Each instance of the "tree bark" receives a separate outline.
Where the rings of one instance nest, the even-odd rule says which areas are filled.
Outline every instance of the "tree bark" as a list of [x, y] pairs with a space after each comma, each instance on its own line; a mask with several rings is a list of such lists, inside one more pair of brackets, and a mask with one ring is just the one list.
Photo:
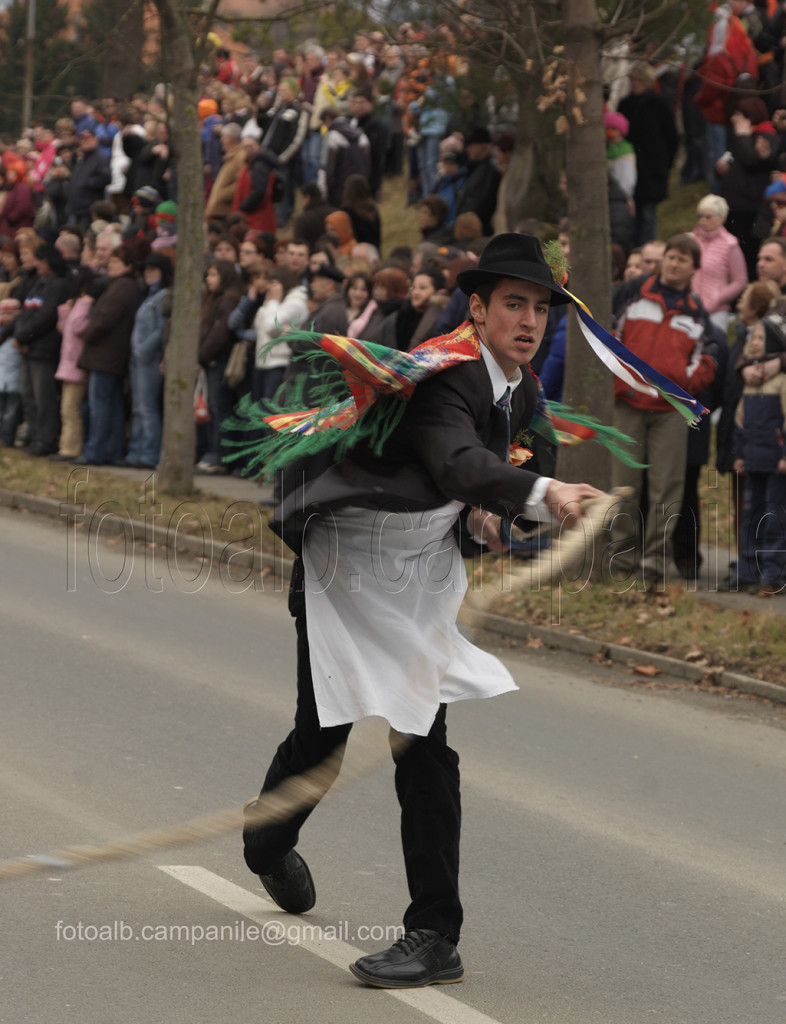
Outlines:
[[201, 287], [204, 265], [203, 219], [204, 210], [203, 171], [197, 107], [198, 98], [197, 63], [190, 24], [184, 17], [175, 0], [155, 0], [161, 22], [162, 56], [171, 88], [172, 103], [170, 132], [178, 180], [177, 259], [173, 288], [174, 299], [169, 342], [166, 351], [162, 453], [159, 465], [159, 484], [166, 492], [189, 493], [193, 484], [195, 445], [195, 426], [193, 402], [201, 309]]
[[[562, 8], [568, 72], [566, 165], [570, 230], [570, 291], [585, 301], [595, 318], [606, 327], [610, 326], [611, 292], [610, 233], [601, 69], [601, 41], [597, 29], [600, 24], [594, 0], [563, 0]], [[569, 313], [563, 399], [577, 411], [587, 412], [607, 424], [613, 423], [613, 382], [609, 372], [594, 354], [583, 337], [574, 314]], [[570, 481], [584, 480], [606, 489], [610, 483], [610, 456], [600, 445], [587, 442], [577, 446], [560, 449], [557, 476]]]

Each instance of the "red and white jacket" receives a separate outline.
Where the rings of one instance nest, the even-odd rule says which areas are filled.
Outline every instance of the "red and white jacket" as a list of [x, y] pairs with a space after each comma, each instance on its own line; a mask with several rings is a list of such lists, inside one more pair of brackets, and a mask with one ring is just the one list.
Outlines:
[[[625, 346], [662, 374], [691, 394], [698, 395], [713, 381], [718, 367], [714, 355], [717, 349], [708, 315], [697, 296], [687, 290], [671, 309], [667, 309], [657, 275], [632, 280], [622, 285], [615, 294], [614, 309], [617, 336]], [[633, 390], [624, 382], [615, 377], [615, 398], [644, 411], [673, 411], [673, 407], [658, 395], [652, 396]]]

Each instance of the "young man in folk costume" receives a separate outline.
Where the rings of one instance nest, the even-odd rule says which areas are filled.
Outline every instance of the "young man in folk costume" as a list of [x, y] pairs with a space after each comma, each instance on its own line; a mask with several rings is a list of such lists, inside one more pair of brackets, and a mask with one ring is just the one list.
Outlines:
[[[536, 382], [527, 367], [542, 339], [550, 306], [570, 299], [555, 281], [535, 237], [505, 233], [489, 242], [476, 268], [459, 275], [458, 284], [469, 297], [473, 321], [447, 337], [424, 344], [423, 352], [458, 353], [453, 362], [416, 385], [380, 455], [361, 443], [317, 476], [285, 493], [272, 525], [298, 552], [289, 599], [298, 637], [298, 699], [294, 730], [276, 751], [261, 793], [319, 764], [344, 744], [354, 721], [375, 714], [410, 742], [394, 748], [396, 790], [401, 808], [402, 842], [411, 902], [404, 915], [405, 936], [384, 952], [362, 957], [349, 968], [363, 982], [378, 987], [412, 987], [461, 981], [464, 971], [457, 948], [463, 916], [458, 887], [460, 812], [458, 756], [446, 743], [446, 705], [454, 700], [491, 696], [517, 688], [498, 659], [475, 647], [458, 632], [456, 620], [467, 582], [453, 527], [468, 509], [466, 530], [494, 550], [501, 550], [500, 517], [553, 515], [564, 522], [580, 515], [580, 501], [602, 493], [590, 485], [562, 483], [508, 463], [510, 439], [533, 418], [537, 400]], [[250, 819], [244, 832], [246, 862], [278, 905], [292, 914], [308, 911], [316, 898], [310, 871], [294, 848], [309, 810], [280, 825], [257, 826]]]

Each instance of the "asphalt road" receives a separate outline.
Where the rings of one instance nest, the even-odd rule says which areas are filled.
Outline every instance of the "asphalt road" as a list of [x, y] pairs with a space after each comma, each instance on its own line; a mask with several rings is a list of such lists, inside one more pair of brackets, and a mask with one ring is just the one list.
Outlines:
[[[399, 920], [406, 900], [390, 765], [386, 757], [329, 796], [308, 824], [301, 846], [315, 877], [319, 902], [299, 920], [278, 913], [243, 863], [237, 834], [121, 864], [50, 873], [0, 884], [0, 1022], [107, 1024], [302, 1024], [443, 1021], [450, 1024], [773, 1024], [786, 1020], [784, 936], [786, 921], [786, 751], [782, 729], [722, 705], [605, 686], [608, 671], [572, 656], [510, 648], [502, 652], [522, 692], [450, 708], [451, 739], [462, 755], [464, 815], [462, 862], [466, 924], [461, 949], [468, 973], [464, 984], [396, 995], [359, 986], [344, 967], [352, 957], [390, 944], [378, 937]], [[131, 553], [55, 524], [4, 511], [0, 513], [0, 800], [3, 811], [0, 858], [43, 853], [69, 844], [99, 842], [240, 804], [255, 793], [272, 750], [288, 729], [293, 710], [293, 631], [282, 595], [220, 578], [216, 567], [152, 559], [152, 551]], [[362, 757], [379, 738], [378, 723], [365, 723], [353, 738], [352, 753]]]

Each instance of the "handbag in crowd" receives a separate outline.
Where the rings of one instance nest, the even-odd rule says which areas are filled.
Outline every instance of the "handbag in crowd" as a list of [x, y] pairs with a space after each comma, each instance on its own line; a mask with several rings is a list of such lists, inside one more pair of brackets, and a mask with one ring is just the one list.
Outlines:
[[224, 372], [224, 382], [230, 388], [235, 388], [245, 379], [248, 361], [249, 347], [248, 342], [244, 340], [240, 340], [235, 342], [231, 350]]

